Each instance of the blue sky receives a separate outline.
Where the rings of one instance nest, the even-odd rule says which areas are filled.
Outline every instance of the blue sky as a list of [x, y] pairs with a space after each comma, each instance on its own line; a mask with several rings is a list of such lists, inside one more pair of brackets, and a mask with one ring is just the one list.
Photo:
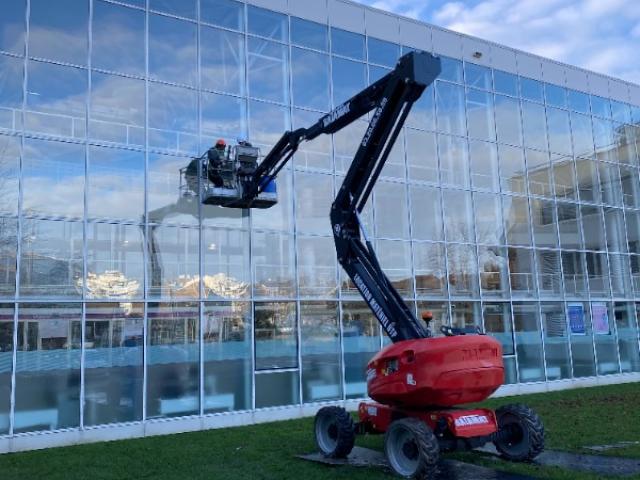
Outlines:
[[493, 41], [526, 51], [640, 84], [640, 1], [636, 0], [476, 0], [464, 1], [430, 0], [357, 0], [362, 3], [471, 35]]

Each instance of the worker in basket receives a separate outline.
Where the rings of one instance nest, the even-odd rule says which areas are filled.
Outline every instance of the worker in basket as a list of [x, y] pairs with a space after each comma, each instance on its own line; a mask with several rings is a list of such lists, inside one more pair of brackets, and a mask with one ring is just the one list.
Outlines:
[[215, 187], [219, 188], [224, 186], [224, 181], [221, 172], [222, 169], [227, 160], [226, 143], [224, 139], [219, 139], [215, 144], [215, 146], [209, 149], [207, 153], [208, 164], [207, 173], [208, 179], [213, 183]]

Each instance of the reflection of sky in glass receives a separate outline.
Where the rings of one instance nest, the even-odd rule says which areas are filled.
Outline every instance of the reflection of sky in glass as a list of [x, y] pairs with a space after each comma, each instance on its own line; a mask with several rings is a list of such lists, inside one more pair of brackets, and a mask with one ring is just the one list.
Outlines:
[[288, 20], [287, 16], [279, 13], [248, 5], [248, 32], [255, 35], [283, 42], [287, 41], [288, 37]]
[[300, 106], [325, 111], [329, 111], [329, 57], [326, 55], [296, 48], [292, 48], [291, 59], [293, 98], [293, 102], [296, 106]]
[[0, 55], [0, 127], [16, 131], [19, 127], [20, 115], [19, 115], [22, 104], [22, 89], [23, 67], [24, 63], [23, 59]]
[[195, 19], [196, 15], [196, 0], [149, 0], [149, 9], [158, 11], [188, 18]]
[[184, 21], [159, 15], [149, 14], [149, 73], [152, 77], [171, 82], [195, 85], [197, 79], [196, 70], [197, 63], [196, 52], [196, 42], [197, 36], [195, 24]]
[[229, 96], [203, 92], [201, 96], [202, 119], [201, 128], [204, 145], [209, 145], [215, 142], [214, 137], [224, 137], [230, 141], [234, 141], [240, 138], [246, 138], [247, 134], [246, 123], [246, 103], [244, 99]]
[[18, 54], [24, 54], [25, 22], [25, 0], [4, 0], [2, 3], [2, 15], [0, 15], [0, 50]]
[[18, 175], [20, 151], [20, 138], [0, 135], [0, 211], [4, 214], [13, 214], [17, 213], [18, 201]]
[[243, 35], [203, 26], [200, 30], [201, 52], [201, 87], [205, 89], [236, 94], [243, 94], [245, 78], [244, 71], [245, 60]]
[[306, 20], [300, 19], [295, 17], [291, 17], [291, 41], [293, 44], [318, 50], [327, 51], [328, 49], [328, 30], [327, 26]]
[[235, 30], [244, 30], [244, 4], [233, 0], [200, 0], [200, 15], [201, 21], [211, 24]]
[[249, 74], [249, 96], [282, 103], [287, 102], [288, 96], [287, 52], [286, 47], [276, 43], [250, 38], [248, 46], [249, 52], [248, 66]]

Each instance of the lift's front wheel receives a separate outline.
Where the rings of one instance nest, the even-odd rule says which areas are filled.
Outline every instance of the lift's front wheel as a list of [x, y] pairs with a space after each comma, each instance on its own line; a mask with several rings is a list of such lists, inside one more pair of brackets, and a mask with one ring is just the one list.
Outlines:
[[384, 443], [384, 449], [387, 460], [395, 473], [403, 477], [424, 480], [433, 478], [436, 472], [436, 467], [439, 456], [439, 447], [437, 439], [429, 427], [419, 419], [413, 418], [405, 418], [394, 421], [390, 426], [385, 434]]
[[529, 407], [519, 404], [509, 404], [496, 409], [496, 414], [500, 433], [505, 435], [500, 439], [494, 442], [496, 448], [504, 458], [512, 461], [523, 462], [532, 460], [544, 450], [545, 435], [543, 423], [538, 415]]
[[324, 456], [331, 458], [344, 458], [350, 453], [354, 446], [355, 440], [355, 430], [353, 420], [351, 416], [344, 408], [332, 406], [322, 408], [316, 413], [314, 424], [314, 429], [316, 445]]

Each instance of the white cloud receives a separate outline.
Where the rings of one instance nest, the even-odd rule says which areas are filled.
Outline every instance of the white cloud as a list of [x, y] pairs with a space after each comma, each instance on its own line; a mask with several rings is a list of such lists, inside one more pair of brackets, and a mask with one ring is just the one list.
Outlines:
[[640, 83], [640, 66], [634, 60], [640, 47], [640, 2], [633, 0], [490, 0], [475, 2], [447, 1], [432, 2], [427, 9], [428, 2], [413, 0], [392, 0], [376, 1], [371, 0], [362, 2], [401, 14], [412, 12], [423, 20], [440, 26], [543, 56], [634, 82]]

